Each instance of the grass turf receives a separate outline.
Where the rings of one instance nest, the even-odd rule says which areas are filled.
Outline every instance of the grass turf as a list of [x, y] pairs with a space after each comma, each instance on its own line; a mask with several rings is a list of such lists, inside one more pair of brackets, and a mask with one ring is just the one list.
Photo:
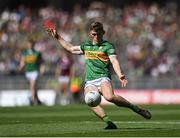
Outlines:
[[51, 137], [56, 136], [61, 136], [76, 137], [74, 136], [83, 137], [122, 137], [120, 136], [136, 137], [153, 136], [162, 137], [166, 136], [170, 137], [175, 136], [180, 136], [180, 105], [150, 105], [142, 106], [150, 110], [153, 116], [152, 120], [146, 120], [140, 116], [133, 112], [128, 109], [123, 108], [119, 108], [115, 106], [106, 106], [104, 107], [111, 119], [115, 121], [118, 126], [118, 130], [106, 130], [102, 129], [107, 125], [95, 116], [90, 110], [88, 106], [84, 105], [71, 105], [69, 106], [58, 106], [48, 107], [44, 106], [30, 107], [0, 107], [0, 136], [22, 136], [26, 137], [41, 136]]

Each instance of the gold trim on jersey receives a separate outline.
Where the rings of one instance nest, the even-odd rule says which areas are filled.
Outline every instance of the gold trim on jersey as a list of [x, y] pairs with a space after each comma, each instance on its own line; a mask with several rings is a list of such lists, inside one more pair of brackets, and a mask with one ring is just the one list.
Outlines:
[[101, 60], [105, 62], [108, 62], [109, 61], [109, 57], [103, 52], [95, 51], [85, 51], [85, 58], [88, 59], [94, 59]]
[[36, 63], [37, 59], [37, 56], [35, 55], [29, 55], [25, 57], [25, 62], [28, 63]]

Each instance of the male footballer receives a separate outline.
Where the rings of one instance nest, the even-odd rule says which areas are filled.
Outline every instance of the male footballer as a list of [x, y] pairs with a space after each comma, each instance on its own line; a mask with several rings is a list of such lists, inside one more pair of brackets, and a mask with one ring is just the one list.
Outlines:
[[[114, 47], [109, 41], [103, 39], [103, 36], [105, 33], [103, 26], [100, 22], [94, 22], [90, 25], [89, 30], [89, 40], [85, 41], [85, 42], [78, 46], [75, 46], [63, 39], [60, 34], [58, 34], [56, 29], [47, 29], [48, 34], [57, 39], [57, 41], [61, 44], [58, 46], [61, 46], [67, 50], [68, 51], [74, 54], [84, 54], [85, 58], [86, 73], [85, 80], [84, 94], [91, 91], [95, 91], [100, 92], [105, 99], [110, 102], [120, 107], [126, 107], [132, 109], [133, 111], [147, 119], [151, 119], [151, 113], [147, 110], [145, 110], [129, 102], [125, 99], [119, 95], [115, 95], [113, 89], [111, 80], [110, 65], [111, 63], [116, 75], [117, 75], [122, 87], [125, 87], [128, 83], [128, 82], [125, 76], [122, 71], [121, 67], [116, 55]], [[91, 107], [92, 111], [100, 118], [105, 122], [108, 124], [105, 128], [106, 129], [117, 129], [117, 127], [113, 122], [107, 115], [104, 110], [100, 105], [99, 105], [95, 107]]]

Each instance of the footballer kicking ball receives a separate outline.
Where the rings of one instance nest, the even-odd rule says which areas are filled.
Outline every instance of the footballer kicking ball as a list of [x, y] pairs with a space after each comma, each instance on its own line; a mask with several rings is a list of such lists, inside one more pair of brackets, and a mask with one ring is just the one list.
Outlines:
[[86, 93], [85, 98], [85, 103], [89, 106], [94, 107], [100, 104], [101, 100], [101, 96], [99, 92], [93, 91]]

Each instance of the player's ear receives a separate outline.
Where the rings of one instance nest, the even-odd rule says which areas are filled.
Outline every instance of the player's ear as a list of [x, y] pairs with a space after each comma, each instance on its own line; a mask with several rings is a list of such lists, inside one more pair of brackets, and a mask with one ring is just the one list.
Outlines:
[[91, 38], [92, 38], [91, 32], [88, 33], [90, 39]]

